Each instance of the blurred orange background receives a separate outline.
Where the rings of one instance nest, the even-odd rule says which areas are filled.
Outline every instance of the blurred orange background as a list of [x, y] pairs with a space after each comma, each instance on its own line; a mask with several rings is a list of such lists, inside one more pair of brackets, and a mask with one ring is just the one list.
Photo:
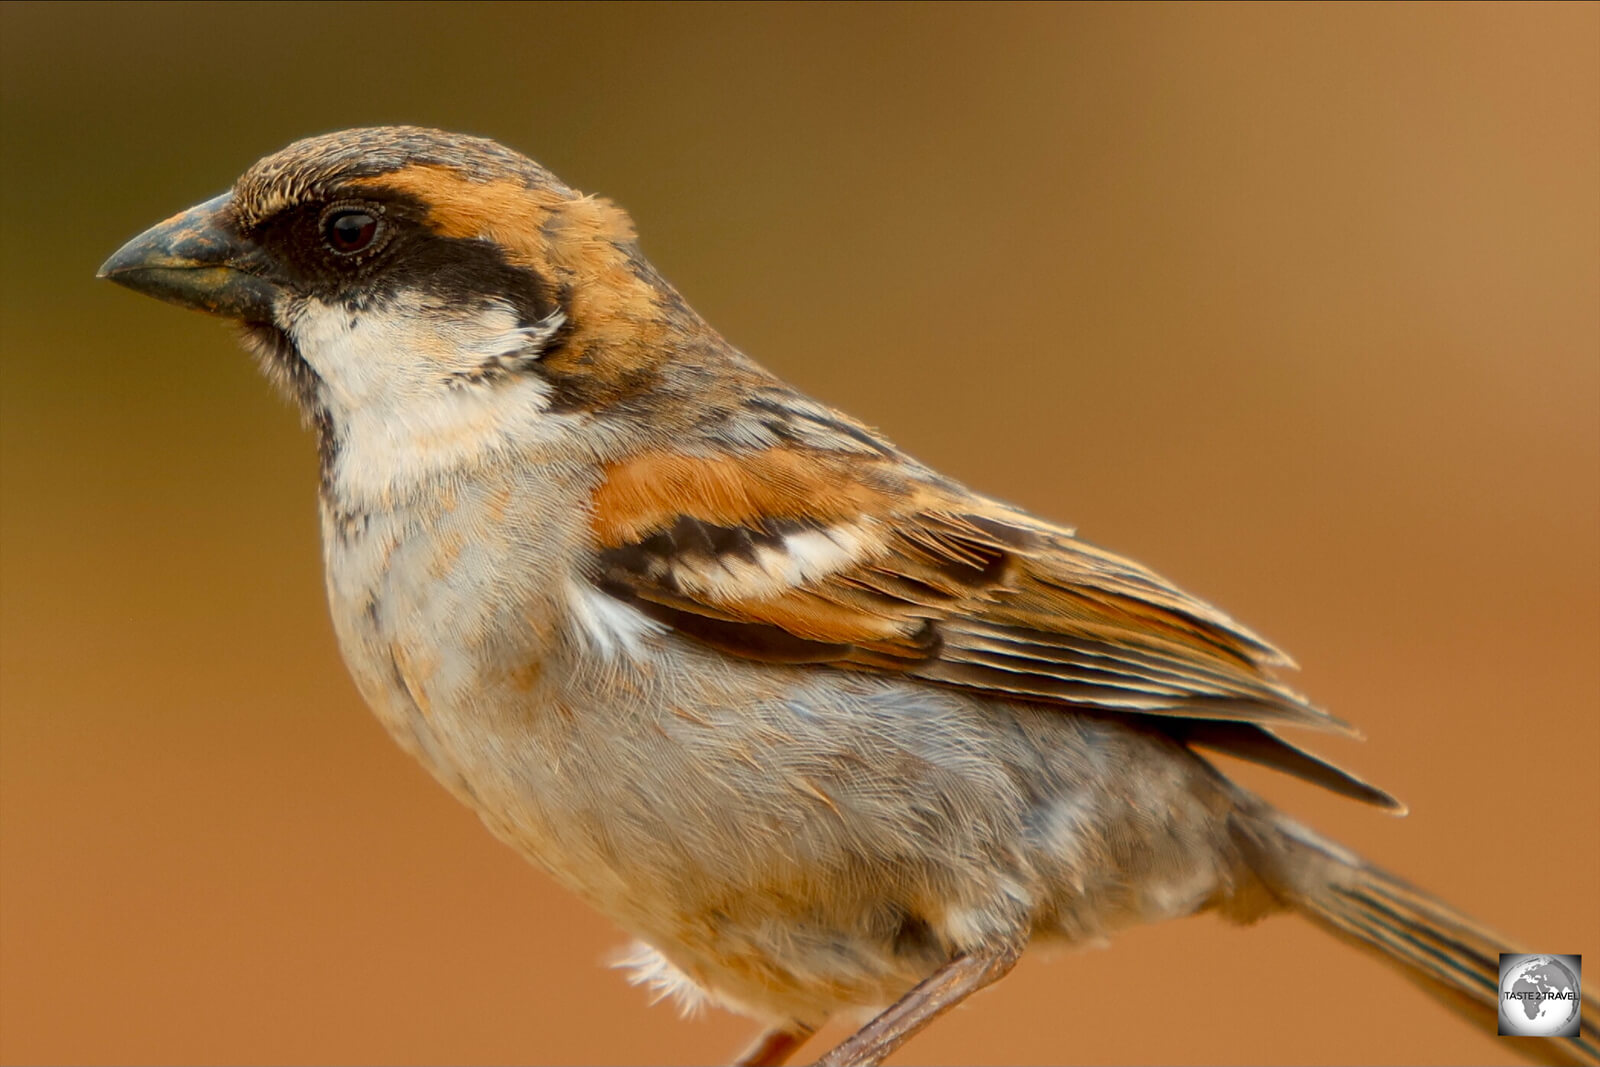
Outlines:
[[[752, 1025], [720, 1014], [683, 1023], [601, 964], [621, 935], [495, 841], [385, 738], [345, 676], [322, 602], [313, 445], [220, 324], [93, 281], [97, 263], [141, 228], [225, 188], [249, 162], [299, 136], [360, 123], [414, 122], [495, 136], [633, 212], [648, 255], [729, 339], [812, 393], [871, 421], [932, 465], [1148, 563], [1288, 648], [1306, 668], [1294, 683], [1368, 732], [1367, 743], [1312, 739], [1413, 805], [1397, 820], [1264, 773], [1244, 777], [1306, 820], [1543, 952], [1600, 952], [1600, 6], [370, 6], [5, 4], [0, 10], [3, 163], [0, 577], [0, 1055], [5, 1062], [713, 1062], [734, 1052]], [[1111, 946], [1036, 960], [907, 1047], [897, 1062], [1514, 1062], [1512, 1044], [1471, 1031], [1386, 970], [1292, 918], [1240, 931], [1205, 918], [1132, 932]]]

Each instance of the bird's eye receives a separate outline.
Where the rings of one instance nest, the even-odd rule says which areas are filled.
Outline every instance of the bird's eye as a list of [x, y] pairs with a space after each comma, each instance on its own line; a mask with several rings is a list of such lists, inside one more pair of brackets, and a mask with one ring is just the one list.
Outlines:
[[347, 209], [333, 212], [324, 222], [324, 233], [326, 241], [333, 250], [342, 254], [356, 253], [370, 246], [378, 232], [379, 221], [372, 213], [358, 209]]

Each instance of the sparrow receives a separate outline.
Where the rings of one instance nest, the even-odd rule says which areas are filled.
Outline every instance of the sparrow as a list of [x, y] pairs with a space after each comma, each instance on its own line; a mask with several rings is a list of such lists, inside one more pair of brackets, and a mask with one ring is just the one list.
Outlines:
[[[1290, 660], [1259, 636], [1140, 565], [925, 467], [868, 426], [796, 391], [725, 342], [643, 258], [628, 215], [495, 141], [414, 127], [352, 129], [299, 141], [251, 166], [229, 190], [138, 235], [105, 263], [99, 275], [141, 293], [240, 322], [244, 343], [316, 431], [327, 595], [340, 648], [359, 691], [394, 739], [503, 840], [637, 938], [635, 980], [690, 1006], [710, 1003], [757, 1018], [767, 1029], [739, 1062], [778, 1065], [833, 1016], [866, 1020], [819, 1063], [876, 1064], [961, 999], [1004, 976], [1030, 944], [1095, 942], [1127, 926], [1212, 911], [1241, 924], [1287, 910], [1380, 957], [1482, 1024], [1496, 1016], [1500, 936], [1298, 823], [1224, 776], [1206, 754], [1238, 756], [1393, 812], [1394, 797], [1290, 741], [1283, 729], [1351, 730], [1273, 677]], [[1600, 1062], [1589, 996], [1581, 1035], [1519, 1044], [1549, 1062]]]

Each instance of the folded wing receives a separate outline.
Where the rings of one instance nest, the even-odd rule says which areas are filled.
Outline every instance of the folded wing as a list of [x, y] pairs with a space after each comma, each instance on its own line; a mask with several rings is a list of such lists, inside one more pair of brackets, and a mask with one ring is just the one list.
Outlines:
[[1350, 730], [1266, 673], [1289, 661], [1262, 639], [1137, 564], [1080, 541], [1071, 532], [955, 486], [897, 456], [836, 455], [773, 447], [741, 456], [646, 455], [612, 468], [593, 502], [597, 579], [606, 591], [680, 632], [727, 653], [758, 660], [889, 672], [1009, 699], [1055, 704], [1094, 714], [1138, 716], [1181, 740], [1278, 768], [1362, 801], [1399, 809], [1391, 796], [1281, 739], [1273, 728], [1285, 725]]

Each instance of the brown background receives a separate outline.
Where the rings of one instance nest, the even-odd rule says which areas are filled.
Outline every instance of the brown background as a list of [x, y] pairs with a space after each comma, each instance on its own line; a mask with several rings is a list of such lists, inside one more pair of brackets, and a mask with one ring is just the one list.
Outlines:
[[[599, 964], [619, 935], [494, 841], [385, 739], [344, 676], [322, 603], [312, 445], [218, 324], [92, 281], [95, 265], [135, 231], [225, 187], [246, 164], [297, 136], [354, 124], [411, 121], [494, 135], [634, 212], [649, 255], [730, 339], [816, 395], [869, 419], [932, 464], [1152, 564], [1292, 650], [1306, 667], [1296, 682], [1370, 735], [1320, 746], [1409, 800], [1415, 814], [1398, 821], [1266, 774], [1248, 777], [1306, 819], [1543, 951], [1600, 953], [1600, 6], [1276, 7], [294, 7], [209, 4], [183, 7], [5, 6], [0, 12], [3, 125], [3, 686], [0, 1057], [9, 1062], [712, 1061], [732, 1051], [750, 1027], [725, 1015], [683, 1024]], [[1382, 969], [1292, 918], [1241, 931], [1205, 918], [1132, 932], [1105, 949], [1036, 960], [909, 1048], [900, 1061], [1509, 1061], [1509, 1043], [1476, 1035]]]

